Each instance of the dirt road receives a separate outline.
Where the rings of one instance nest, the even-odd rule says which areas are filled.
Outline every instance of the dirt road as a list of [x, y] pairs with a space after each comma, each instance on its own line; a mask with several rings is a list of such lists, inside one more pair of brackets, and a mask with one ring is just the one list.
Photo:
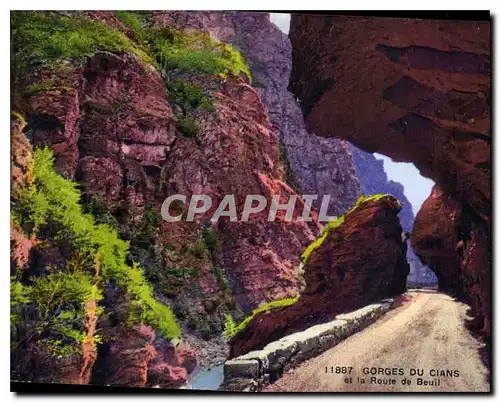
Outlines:
[[[423, 290], [409, 292], [404, 303], [387, 314], [374, 324], [362, 331], [350, 337], [333, 348], [287, 372], [276, 382], [267, 387], [264, 391], [361, 392], [426, 392], [468, 392], [489, 391], [488, 371], [480, 360], [479, 351], [482, 345], [464, 328], [464, 322], [467, 318], [467, 306], [446, 295], [432, 291]], [[423, 370], [423, 375], [410, 375], [410, 369]], [[404, 383], [403, 379], [410, 380], [410, 384]], [[360, 384], [362, 378], [365, 382]]]

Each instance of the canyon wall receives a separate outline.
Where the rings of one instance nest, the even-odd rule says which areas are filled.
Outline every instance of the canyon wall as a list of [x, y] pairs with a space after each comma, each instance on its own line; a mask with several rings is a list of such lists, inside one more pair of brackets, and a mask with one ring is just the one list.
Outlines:
[[[282, 156], [285, 162], [288, 183], [302, 194], [317, 194], [321, 200], [324, 194], [331, 196], [328, 212], [331, 215], [341, 215], [351, 207], [361, 193], [359, 181], [355, 171], [348, 142], [338, 139], [326, 139], [313, 135], [305, 129], [300, 106], [293, 95], [287, 89], [292, 66], [291, 45], [287, 35], [271, 22], [269, 13], [243, 12], [221, 12], [205, 11], [196, 13], [176, 12], [159, 12], [155, 18], [159, 21], [175, 26], [207, 31], [213, 37], [233, 45], [243, 53], [252, 71], [252, 84], [257, 90], [268, 111], [270, 120], [280, 139]], [[314, 206], [319, 210], [320, 202], [314, 202]]]
[[[14, 325], [13, 372], [16, 380], [178, 387], [195, 371], [198, 358], [192, 349], [204, 349], [201, 339], [214, 341], [218, 359], [226, 350], [220, 337], [227, 312], [240, 319], [262, 302], [295, 296], [302, 283], [298, 270], [301, 253], [319, 231], [317, 222], [297, 222], [298, 207], [291, 222], [286, 222], [281, 212], [273, 223], [267, 220], [271, 198], [279, 195], [281, 204], [297, 194], [287, 183], [278, 141], [258, 92], [249, 83], [244, 62], [230, 46], [222, 56], [204, 33], [175, 31], [154, 14], [119, 14], [104, 12], [15, 13], [13, 33], [13, 154], [22, 161], [26, 142], [39, 158], [34, 166], [13, 160], [13, 182], [22, 190], [11, 193], [15, 204], [11, 274], [20, 293], [15, 305], [24, 320]], [[35, 294], [47, 280], [77, 281], [71, 264], [81, 267], [97, 295], [79, 323], [88, 335], [71, 332], [73, 339], [52, 322], [44, 333], [33, 332], [40, 319], [41, 305], [23, 294]], [[193, 222], [164, 222], [159, 213], [166, 196], [182, 193], [189, 200], [194, 193], [212, 197], [212, 207]], [[239, 218], [247, 194], [263, 195], [268, 202], [267, 208], [242, 225], [225, 216], [215, 224], [210, 219], [225, 194], [234, 194]], [[198, 57], [181, 60], [180, 68], [169, 67], [159, 53], [163, 48], [145, 43], [144, 35], [168, 48], [177, 46]], [[217, 57], [223, 58], [228, 70], [209, 72], [205, 66]], [[60, 199], [45, 180], [54, 181], [74, 190], [61, 189], [61, 195], [72, 193]], [[186, 213], [186, 205], [172, 204], [170, 214]], [[43, 147], [48, 147], [54, 156], [53, 173], [51, 161]], [[45, 216], [48, 206], [61, 213]], [[78, 41], [68, 48], [60, 39]], [[58, 363], [56, 350], [67, 356]], [[51, 306], [56, 317], [61, 307]], [[132, 22], [144, 17], [140, 27]], [[183, 342], [172, 342], [182, 333]], [[65, 309], [68, 295], [61, 295]], [[87, 277], [87, 270], [98, 271]]]
[[[404, 194], [404, 188], [398, 183], [388, 180], [382, 164], [371, 154], [363, 151], [346, 141], [336, 138], [323, 138], [306, 131], [300, 106], [294, 97], [287, 89], [292, 66], [291, 44], [288, 36], [271, 23], [267, 13], [238, 12], [202, 12], [189, 14], [178, 12], [164, 12], [156, 18], [178, 26], [205, 30], [215, 37], [232, 44], [243, 52], [252, 70], [253, 82], [269, 112], [269, 118], [281, 141], [287, 167], [287, 181], [302, 194], [317, 194], [320, 198], [324, 195], [331, 195], [328, 213], [332, 215], [340, 215], [347, 211], [360, 194], [371, 195], [381, 193], [391, 194], [403, 202], [403, 208], [399, 215], [404, 232], [412, 232], [413, 216], [412, 206]], [[435, 275], [425, 267], [416, 256], [410, 244], [408, 251], [408, 258], [410, 265], [410, 284], [422, 286], [435, 285]], [[319, 202], [314, 205], [319, 209]]]
[[[490, 22], [359, 17], [327, 15], [305, 15], [293, 14], [291, 21], [290, 37], [292, 44], [293, 65], [290, 88], [299, 99], [308, 129], [318, 135], [346, 139], [366, 151], [385, 154], [395, 161], [412, 162], [424, 176], [431, 178], [445, 195], [452, 198], [467, 210], [467, 219], [461, 222], [463, 236], [469, 243], [458, 244], [458, 248], [468, 248], [469, 254], [461, 256], [460, 286], [469, 302], [476, 306], [474, 310], [479, 322], [477, 326], [485, 337], [489, 336], [490, 280], [483, 270], [491, 271], [491, 263], [488, 246], [490, 230], [491, 199], [491, 148], [490, 119], [491, 99]], [[419, 248], [420, 233], [414, 229], [412, 233], [412, 243], [416, 252], [424, 262], [428, 259]], [[436, 244], [445, 243], [438, 230], [434, 236]], [[442, 267], [435, 264], [433, 268], [439, 278]], [[471, 248], [474, 243], [476, 247], [474, 254]]]

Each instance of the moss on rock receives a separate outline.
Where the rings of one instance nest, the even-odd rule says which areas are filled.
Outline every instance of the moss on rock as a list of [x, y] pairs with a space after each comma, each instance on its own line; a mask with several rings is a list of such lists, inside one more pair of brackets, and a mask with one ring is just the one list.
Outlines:
[[124, 52], [133, 53], [149, 64], [153, 63], [153, 58], [145, 51], [135, 44], [124, 34], [108, 26], [104, 22], [93, 20], [77, 14], [70, 15], [59, 12], [25, 11], [14, 11], [11, 18], [12, 26], [13, 50], [16, 69], [23, 70], [29, 67], [48, 67], [52, 66], [62, 59], [69, 59], [80, 64], [86, 57], [94, 55], [98, 50], [103, 50], [120, 53]]
[[367, 202], [380, 200], [392, 196], [387, 194], [374, 194], [376, 195], [366, 196], [362, 195], [358, 197], [357, 201], [355, 203], [345, 214], [330, 221], [326, 224], [321, 234], [306, 248], [301, 256], [302, 264], [306, 263], [308, 258], [314, 250], [321, 246], [321, 245], [326, 238], [329, 232], [340, 226], [344, 221], [346, 216], [353, 212], [362, 204]]

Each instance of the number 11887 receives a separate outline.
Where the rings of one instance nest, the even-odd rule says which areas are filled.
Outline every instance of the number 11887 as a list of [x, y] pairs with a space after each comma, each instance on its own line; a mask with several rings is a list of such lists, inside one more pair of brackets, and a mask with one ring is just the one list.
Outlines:
[[328, 374], [351, 374], [352, 370], [352, 367], [344, 366], [326, 366], [325, 369], [325, 373]]

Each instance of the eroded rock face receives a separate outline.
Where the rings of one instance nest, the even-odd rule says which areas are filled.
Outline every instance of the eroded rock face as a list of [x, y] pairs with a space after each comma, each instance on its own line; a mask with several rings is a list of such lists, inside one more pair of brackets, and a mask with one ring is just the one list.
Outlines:
[[[184, 139], [178, 139], [162, 171], [161, 180], [165, 196], [178, 192], [190, 198], [194, 194], [204, 194], [212, 197], [212, 206], [208, 212], [197, 217], [198, 224], [210, 224], [209, 220], [226, 194], [234, 194], [238, 217], [240, 218], [247, 194], [263, 195], [268, 201], [268, 206], [260, 213], [250, 217], [249, 222], [231, 222], [226, 216], [215, 226], [220, 240], [221, 258], [234, 295], [245, 310], [249, 311], [259, 305], [262, 301], [295, 296], [299, 281], [298, 274], [299, 256], [305, 247], [313, 238], [319, 227], [313, 222], [310, 228], [306, 223], [295, 221], [286, 223], [282, 214], [278, 215], [275, 222], [268, 222], [270, 202], [274, 195], [280, 195], [283, 204], [296, 192], [282, 181], [282, 167], [279, 161], [278, 139], [272, 129], [263, 106], [255, 89], [243, 82], [229, 81], [217, 95], [217, 117], [209, 113], [200, 114], [198, 118], [200, 133], [196, 142]], [[295, 217], [301, 213], [301, 208], [296, 208]], [[169, 224], [166, 229], [176, 225]]]
[[486, 225], [473, 213], [451, 197], [443, 192], [439, 187], [435, 186], [430, 197], [425, 201], [415, 220], [414, 230], [412, 234], [412, 244], [420, 258], [435, 272], [439, 282], [439, 289], [459, 297], [464, 297], [471, 305], [475, 319], [471, 325], [476, 330], [488, 338], [490, 334], [490, 301], [491, 267], [490, 250]]
[[[443, 193], [444, 200], [453, 199], [468, 218], [459, 224], [465, 239], [477, 238], [471, 234], [481, 226], [479, 238], [489, 238], [491, 209], [490, 114], [490, 22], [423, 20], [389, 18], [371, 18], [340, 16], [292, 15], [290, 35], [293, 48], [293, 66], [290, 88], [299, 97], [308, 129], [319, 135], [347, 139], [364, 150], [386, 154], [396, 161], [413, 162], [423, 175], [434, 180]], [[462, 289], [468, 299], [481, 306], [475, 309], [481, 318], [489, 309], [489, 280], [479, 280], [484, 270], [475, 265], [487, 255], [486, 247], [475, 263], [462, 257], [446, 254], [442, 267], [435, 269], [436, 275], [448, 278], [449, 271], [464, 270], [460, 266], [476, 267], [473, 280], [460, 276], [458, 285], [445, 279], [442, 288]], [[454, 232], [446, 217], [430, 214], [425, 220], [444, 223], [443, 228], [431, 222], [434, 233], [420, 224], [422, 233], [413, 233], [415, 240], [431, 239], [429, 247], [434, 250], [441, 244], [441, 250], [433, 258], [437, 261], [443, 253], [454, 253], [455, 245], [447, 245], [452, 239], [443, 236]], [[425, 244], [418, 247], [413, 240], [415, 250], [424, 262], [429, 259], [429, 249]], [[487, 335], [487, 317], [484, 328]]]
[[490, 116], [489, 108], [490, 88], [490, 23], [484, 22], [444, 21], [336, 16], [292, 15], [290, 36], [293, 47], [293, 66], [290, 87], [300, 100], [308, 128], [318, 135], [345, 138], [366, 151], [383, 153], [397, 161], [414, 162], [424, 176], [430, 177], [445, 191], [471, 206], [476, 213], [485, 219], [489, 216]]
[[[59, 73], [64, 82], [75, 84], [70, 90], [47, 91], [30, 99], [30, 127], [35, 145], [49, 145], [56, 153], [56, 168], [67, 177], [75, 177], [81, 184], [86, 195], [103, 200], [106, 209], [125, 217], [126, 222], [136, 225], [148, 204], [158, 211], [167, 195], [179, 193], [189, 197], [193, 194], [204, 194], [213, 197], [213, 209], [197, 220], [198, 226], [162, 222], [159, 237], [162, 244], [191, 243], [201, 223], [209, 224], [208, 219], [226, 194], [235, 194], [239, 216], [247, 194], [264, 194], [270, 202], [273, 195], [281, 194], [286, 198], [297, 193], [284, 183], [277, 138], [268, 119], [266, 111], [255, 88], [233, 79], [220, 88], [215, 113], [199, 112], [196, 117], [200, 135], [196, 141], [182, 137], [175, 129], [175, 118], [166, 97], [165, 85], [160, 74], [134, 56], [101, 52], [90, 58], [83, 68], [71, 71], [70, 83], [65, 71]], [[263, 301], [295, 295], [298, 282], [297, 271], [300, 253], [318, 231], [318, 226], [295, 222], [288, 225], [267, 222], [268, 207], [256, 221], [248, 224], [248, 231], [242, 231], [235, 223], [220, 231], [221, 259], [227, 268], [227, 275], [239, 303], [247, 312]], [[220, 290], [212, 265], [208, 262], [199, 264], [200, 300]], [[50, 127], [40, 123], [38, 116], [43, 115], [45, 120], [52, 122]], [[50, 110], [44, 107], [54, 97]]]
[[235, 357], [252, 350], [256, 350], [271, 342], [291, 333], [303, 330], [310, 326], [330, 320], [338, 313], [351, 311], [381, 299], [399, 294], [406, 290], [406, 278], [409, 272], [409, 267], [406, 260], [406, 244], [402, 242], [401, 236], [402, 232], [397, 215], [402, 206], [393, 196], [386, 196], [378, 200], [369, 200], [362, 203], [345, 217], [345, 221], [339, 226], [330, 230], [321, 244], [313, 250], [304, 265], [304, 277], [306, 285], [301, 291], [300, 297], [296, 303], [288, 307], [280, 308], [256, 315], [252, 321], [231, 340], [231, 356]]
[[101, 355], [94, 374], [94, 382], [113, 385], [136, 387], [144, 387], [177, 388], [186, 382], [190, 375], [197, 367], [196, 357], [187, 347], [175, 349], [173, 345], [165, 340], [156, 338], [155, 330], [142, 324], [131, 329], [117, 329], [114, 334], [114, 340]]
[[430, 196], [423, 204], [415, 220], [412, 241], [415, 250], [424, 263], [428, 265], [437, 274], [440, 290], [449, 292], [458, 296], [462, 293], [459, 277], [460, 273], [460, 258], [457, 247], [462, 214], [461, 204], [445, 194], [435, 185]]
[[[62, 62], [61, 68], [28, 72], [15, 80], [15, 89], [23, 98], [19, 106], [27, 120], [26, 135], [34, 147], [47, 146], [54, 150], [56, 170], [67, 178], [77, 181], [82, 187], [84, 212], [93, 213], [97, 223], [107, 223], [116, 228], [122, 238], [130, 241], [129, 259], [140, 264], [162, 301], [170, 306], [189, 331], [207, 339], [223, 330], [225, 311], [243, 315], [263, 302], [296, 295], [301, 283], [298, 271], [301, 253], [319, 231], [318, 223], [297, 222], [296, 217], [303, 212], [298, 207], [291, 222], [284, 222], [284, 214], [279, 213], [275, 222], [267, 222], [271, 197], [279, 194], [281, 204], [298, 194], [285, 181], [285, 173], [280, 157], [278, 139], [259, 94], [244, 77], [208, 77], [196, 73], [171, 77], [194, 83], [213, 98], [214, 110], [198, 109], [190, 115], [197, 125], [196, 138], [183, 135], [178, 127], [179, 105], [169, 103], [169, 95], [163, 76], [154, 68], [132, 54], [99, 51], [85, 59], [83, 63]], [[176, 368], [183, 366], [183, 358], [173, 359], [169, 348], [157, 347], [153, 334], [125, 333], [113, 327], [104, 329], [104, 333], [114, 336], [86, 366], [85, 378], [77, 381], [133, 385], [177, 386], [190, 375]], [[192, 194], [204, 194], [212, 197], [213, 205], [208, 213], [198, 216], [195, 222], [167, 223], [159, 218], [160, 208], [167, 195], [186, 194], [188, 203]], [[247, 194], [263, 195], [268, 201], [268, 207], [242, 225], [223, 219], [215, 226], [209, 220], [221, 199], [227, 194], [234, 194], [239, 218]], [[33, 269], [43, 270], [45, 266], [65, 267], [66, 256], [54, 247], [32, 253]], [[103, 21], [127, 34], [132, 34], [109, 12], [90, 12], [89, 16]], [[121, 295], [114, 289], [107, 289], [106, 300], [118, 312], [121, 308]], [[214, 230], [216, 243], [209, 252], [203, 238], [205, 229]], [[58, 376], [39, 371], [38, 376], [55, 382]], [[196, 359], [187, 353], [184, 360], [196, 365]], [[14, 171], [21, 181], [25, 180], [23, 169]], [[15, 163], [23, 151], [21, 146], [14, 153]], [[111, 368], [104, 374], [98, 372], [103, 365]], [[32, 93], [26, 90], [27, 86], [38, 89]], [[160, 219], [152, 224], [151, 215]], [[95, 370], [89, 378], [96, 357]], [[19, 237], [19, 244], [27, 242]]]
[[[288, 91], [288, 83], [292, 66], [291, 44], [288, 36], [273, 24], [268, 13], [244, 12], [184, 12], [172, 11], [157, 13], [153, 18], [156, 23], [207, 31], [212, 37], [231, 44], [240, 50], [244, 55], [252, 72], [253, 83], [268, 111], [269, 119], [281, 142], [281, 152], [285, 155], [289, 165], [289, 173], [285, 179], [301, 194], [317, 194], [320, 200], [325, 194], [331, 196], [328, 212], [331, 215], [341, 215], [353, 204], [361, 193], [359, 180], [354, 169], [351, 152], [347, 142], [339, 139], [328, 139], [316, 136], [305, 129], [304, 120], [298, 103], [293, 94]], [[320, 205], [319, 201], [312, 204], [319, 210]]]

